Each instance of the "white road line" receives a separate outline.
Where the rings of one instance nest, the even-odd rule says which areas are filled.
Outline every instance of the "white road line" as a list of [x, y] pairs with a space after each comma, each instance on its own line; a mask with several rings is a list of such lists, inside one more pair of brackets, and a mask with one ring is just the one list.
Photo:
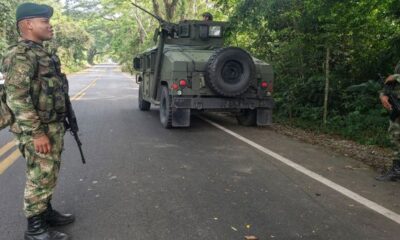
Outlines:
[[203, 120], [207, 122], [215, 127], [236, 138], [242, 141], [264, 153], [287, 165], [300, 172], [334, 190], [355, 201], [362, 205], [390, 219], [399, 224], [400, 224], [400, 215], [360, 195], [320, 175], [280, 155], [250, 140], [204, 117], [199, 117]]

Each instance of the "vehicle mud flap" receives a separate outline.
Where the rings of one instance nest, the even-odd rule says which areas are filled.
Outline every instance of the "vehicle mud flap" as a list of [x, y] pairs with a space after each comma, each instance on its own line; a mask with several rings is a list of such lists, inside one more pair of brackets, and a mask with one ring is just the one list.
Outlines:
[[257, 126], [271, 126], [272, 124], [272, 110], [270, 109], [264, 109], [261, 108], [257, 109]]
[[172, 111], [172, 126], [175, 127], [189, 127], [190, 125], [191, 114], [191, 110], [190, 109], [174, 108]]

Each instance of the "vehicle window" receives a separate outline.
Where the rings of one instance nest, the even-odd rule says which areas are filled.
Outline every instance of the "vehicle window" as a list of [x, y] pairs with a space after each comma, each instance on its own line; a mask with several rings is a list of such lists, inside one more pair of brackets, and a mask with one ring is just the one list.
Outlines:
[[209, 29], [209, 36], [212, 37], [221, 37], [222, 35], [222, 27], [220, 26], [210, 26]]

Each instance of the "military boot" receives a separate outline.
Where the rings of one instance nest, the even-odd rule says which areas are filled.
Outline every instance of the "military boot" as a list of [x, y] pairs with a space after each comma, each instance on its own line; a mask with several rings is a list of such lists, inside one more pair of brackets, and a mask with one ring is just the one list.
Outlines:
[[48, 203], [46, 213], [45, 211], [45, 216], [47, 224], [52, 227], [58, 226], [62, 226], [70, 224], [74, 222], [75, 221], [75, 217], [71, 214], [63, 214], [53, 209], [51, 203]]
[[63, 233], [58, 232], [54, 231], [49, 232], [45, 219], [45, 214], [43, 213], [39, 215], [38, 215], [28, 218], [28, 229], [25, 233], [25, 235], [24, 239], [27, 240], [70, 240], [69, 236]]
[[389, 171], [388, 171], [384, 174], [380, 176], [376, 177], [376, 180], [381, 181], [395, 181], [400, 180], [400, 160], [394, 160], [393, 163], [393, 165]]

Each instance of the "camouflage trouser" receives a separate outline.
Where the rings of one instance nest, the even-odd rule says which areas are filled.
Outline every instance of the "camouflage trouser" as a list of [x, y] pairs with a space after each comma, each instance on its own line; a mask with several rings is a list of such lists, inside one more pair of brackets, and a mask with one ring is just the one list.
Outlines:
[[388, 129], [388, 131], [393, 145], [394, 155], [394, 159], [399, 160], [400, 160], [400, 119], [398, 119], [394, 122], [390, 121], [389, 131]]
[[65, 128], [63, 123], [51, 123], [46, 125], [47, 131], [46, 131], [52, 146], [52, 152], [46, 155], [35, 152], [32, 136], [24, 134], [16, 134], [17, 142], [20, 151], [27, 162], [27, 167], [26, 174], [27, 178], [24, 195], [24, 211], [27, 218], [40, 214], [45, 211], [48, 203], [51, 199], [57, 180], [60, 168], [61, 158], [64, 142]]

